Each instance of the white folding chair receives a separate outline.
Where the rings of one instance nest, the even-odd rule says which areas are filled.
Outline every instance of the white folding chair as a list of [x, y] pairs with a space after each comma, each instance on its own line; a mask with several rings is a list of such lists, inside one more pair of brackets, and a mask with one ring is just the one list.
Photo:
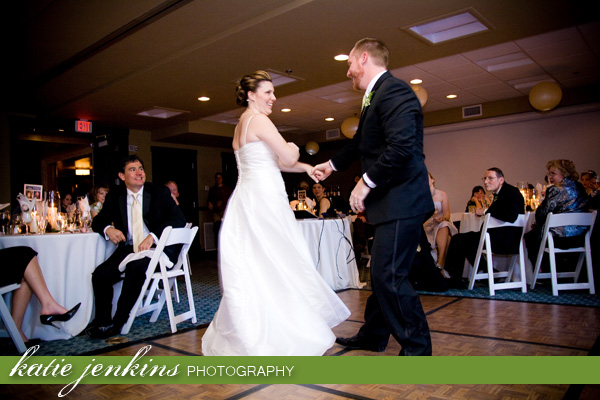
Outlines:
[[[590, 213], [569, 213], [557, 214], [549, 213], [544, 228], [542, 240], [534, 268], [534, 276], [531, 285], [532, 290], [535, 286], [537, 279], [550, 278], [552, 283], [552, 291], [554, 296], [558, 296], [558, 290], [588, 289], [591, 294], [595, 294], [593, 275], [590, 240], [596, 217], [598, 211], [594, 211]], [[567, 249], [555, 248], [554, 239], [550, 231], [551, 228], [561, 227], [570, 225], [583, 226], [589, 227], [584, 237], [584, 245]], [[556, 259], [556, 254], [563, 253], [580, 253], [575, 271], [561, 272], [557, 272]], [[550, 264], [550, 272], [544, 273], [540, 272], [540, 267], [545, 253], [548, 253]], [[585, 258], [588, 282], [578, 282], [584, 259]], [[558, 278], [573, 278], [573, 283], [558, 283]]]
[[[191, 318], [192, 324], [197, 322], [190, 275], [190, 269], [187, 254], [199, 227], [185, 228], [178, 228], [166, 227], [162, 234], [147, 269], [146, 278], [138, 299], [133, 307], [128, 320], [121, 330], [121, 334], [128, 334], [135, 317], [153, 311], [150, 321], [155, 323], [166, 301], [172, 334], [177, 331], [177, 324]], [[179, 315], [175, 315], [173, 304], [171, 289], [179, 276], [183, 276], [185, 280], [189, 310]], [[183, 244], [177, 262], [170, 270], [160, 261], [160, 257], [165, 247], [173, 244]], [[155, 301], [155, 295], [159, 280], [163, 287]]]
[[0, 315], [3, 321], [7, 331], [9, 335], [12, 339], [20, 354], [24, 353], [27, 349], [21, 337], [18, 329], [11, 315], [7, 305], [3, 296], [19, 288], [20, 284], [15, 283], [0, 288]]
[[[469, 290], [473, 289], [476, 280], [484, 279], [488, 280], [490, 295], [494, 296], [496, 290], [520, 288], [523, 293], [527, 292], [527, 288], [524, 257], [524, 242], [523, 237], [526, 224], [529, 218], [529, 213], [519, 215], [516, 221], [512, 223], [499, 220], [492, 217], [489, 213], [485, 215], [479, 243], [474, 265], [471, 270], [469, 282]], [[494, 272], [494, 265], [492, 251], [492, 245], [489, 230], [500, 228], [517, 227], [522, 229], [519, 244], [518, 253], [510, 256], [510, 263], [507, 271]], [[512, 281], [515, 265], [518, 257], [520, 272], [520, 281]], [[482, 255], [486, 255], [487, 267], [487, 272], [478, 272], [480, 262]], [[504, 282], [498, 283], [494, 282], [496, 278], [505, 278]], [[465, 266], [469, 265], [468, 260], [465, 260]]]

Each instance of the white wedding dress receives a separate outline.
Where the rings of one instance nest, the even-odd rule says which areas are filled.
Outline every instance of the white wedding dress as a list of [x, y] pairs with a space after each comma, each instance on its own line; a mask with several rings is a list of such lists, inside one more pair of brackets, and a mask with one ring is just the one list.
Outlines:
[[[284, 184], [277, 162], [278, 157], [263, 141], [246, 143], [235, 153], [239, 176], [236, 187], [228, 203], [220, 235], [220, 274], [223, 296], [218, 310], [202, 339], [203, 355], [214, 356], [320, 356], [334, 344], [335, 336], [330, 329], [344, 321], [350, 314], [348, 309], [317, 272], [292, 210], [289, 206]], [[245, 143], [245, 133], [241, 143]]]

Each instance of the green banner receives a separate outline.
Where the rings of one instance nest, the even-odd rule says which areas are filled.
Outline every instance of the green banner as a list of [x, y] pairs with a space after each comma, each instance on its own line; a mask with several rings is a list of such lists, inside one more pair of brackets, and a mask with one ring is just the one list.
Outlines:
[[0, 357], [0, 384], [63, 384], [62, 394], [68, 393], [79, 384], [296, 384], [525, 384], [600, 384], [600, 357], [513, 357], [383, 357], [379, 356], [297, 357], [212, 357], [190, 356], [151, 356], [151, 346], [144, 346], [132, 357], [116, 356], [35, 356], [35, 347], [30, 348], [22, 357]]

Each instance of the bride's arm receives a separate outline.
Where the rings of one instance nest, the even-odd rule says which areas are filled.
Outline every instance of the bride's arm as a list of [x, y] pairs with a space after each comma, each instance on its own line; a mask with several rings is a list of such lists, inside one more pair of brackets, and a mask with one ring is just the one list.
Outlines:
[[295, 144], [286, 142], [270, 119], [266, 115], [258, 114], [251, 120], [248, 130], [248, 138], [252, 140], [252, 136], [265, 142], [277, 155], [279, 159], [279, 166], [292, 167], [297, 163], [300, 154], [298, 148]]

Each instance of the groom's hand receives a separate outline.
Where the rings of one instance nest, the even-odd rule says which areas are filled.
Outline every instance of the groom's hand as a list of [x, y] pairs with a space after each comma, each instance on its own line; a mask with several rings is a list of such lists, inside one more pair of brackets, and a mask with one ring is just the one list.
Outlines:
[[358, 182], [355, 187], [351, 193], [349, 202], [352, 209], [355, 213], [359, 213], [365, 211], [364, 201], [371, 190], [364, 182], [361, 178]]

